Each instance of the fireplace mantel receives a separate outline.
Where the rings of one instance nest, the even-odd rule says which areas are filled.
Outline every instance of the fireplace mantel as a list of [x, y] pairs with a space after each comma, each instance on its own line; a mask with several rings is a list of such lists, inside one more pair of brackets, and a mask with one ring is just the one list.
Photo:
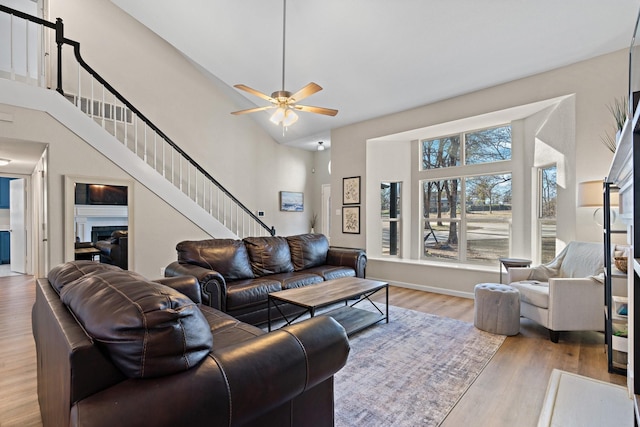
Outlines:
[[98, 226], [128, 226], [128, 207], [117, 205], [74, 205], [75, 229], [75, 234], [79, 241], [87, 242], [92, 241], [91, 234], [92, 228]]

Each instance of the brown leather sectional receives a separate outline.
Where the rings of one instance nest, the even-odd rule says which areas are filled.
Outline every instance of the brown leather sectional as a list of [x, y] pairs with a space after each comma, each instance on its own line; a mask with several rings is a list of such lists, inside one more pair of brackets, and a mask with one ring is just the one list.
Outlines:
[[[311, 285], [335, 278], [354, 276], [364, 278], [367, 260], [366, 253], [360, 249], [330, 247], [326, 236], [319, 234], [303, 234], [287, 237], [274, 236], [262, 237], [249, 237], [242, 240], [230, 239], [212, 239], [196, 241], [183, 241], [177, 244], [178, 260], [168, 265], [165, 270], [166, 277], [188, 275], [196, 277], [200, 283], [204, 303], [244, 321], [256, 325], [267, 322], [267, 303], [268, 293], [281, 290]], [[279, 313], [274, 311], [271, 316], [278, 317]], [[287, 309], [293, 311], [293, 306]]]
[[36, 301], [31, 315], [37, 354], [38, 396], [44, 426], [315, 426], [333, 426], [333, 376], [346, 362], [350, 347], [344, 329], [332, 318], [320, 316], [268, 333], [203, 304], [199, 285], [193, 277], [186, 276], [150, 281], [135, 273], [112, 266], [89, 261], [74, 261], [55, 267], [46, 279], [37, 279]]

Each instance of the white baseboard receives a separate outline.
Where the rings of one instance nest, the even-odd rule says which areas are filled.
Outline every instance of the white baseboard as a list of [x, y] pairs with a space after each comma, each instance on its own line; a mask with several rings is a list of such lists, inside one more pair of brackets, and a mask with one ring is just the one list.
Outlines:
[[394, 281], [389, 281], [385, 279], [378, 278], [372, 277], [367, 276], [367, 279], [389, 282], [390, 285], [395, 286], [411, 289], [435, 293], [466, 298], [470, 299], [474, 299], [474, 294], [469, 292], [456, 291], [454, 290], [443, 288], [424, 285], [409, 283]]

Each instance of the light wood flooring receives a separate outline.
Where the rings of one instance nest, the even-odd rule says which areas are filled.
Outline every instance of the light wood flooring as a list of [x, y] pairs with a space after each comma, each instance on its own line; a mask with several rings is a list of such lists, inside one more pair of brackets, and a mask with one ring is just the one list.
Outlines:
[[[542, 406], [548, 380], [552, 370], [556, 368], [616, 384], [626, 384], [626, 377], [607, 373], [603, 334], [595, 332], [562, 333], [558, 345], [549, 342], [547, 330], [522, 318], [520, 334], [506, 339], [504, 343], [482, 373], [445, 420], [442, 427], [475, 426], [535, 426]], [[34, 301], [35, 283], [31, 276], [0, 277], [0, 389], [0, 427], [19, 426], [41, 426], [36, 390], [35, 348], [31, 332], [31, 307]], [[394, 287], [390, 287], [390, 304], [401, 307], [466, 321], [473, 322], [473, 300]]]

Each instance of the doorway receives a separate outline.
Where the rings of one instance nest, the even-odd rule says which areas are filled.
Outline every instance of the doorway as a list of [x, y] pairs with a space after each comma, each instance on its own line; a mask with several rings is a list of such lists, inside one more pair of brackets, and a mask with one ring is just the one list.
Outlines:
[[26, 274], [30, 271], [27, 264], [29, 243], [27, 239], [27, 178], [14, 176], [10, 177], [0, 177], [0, 277]]
[[322, 205], [321, 226], [321, 231], [329, 240], [330, 238], [331, 210], [331, 188], [330, 184], [323, 184], [321, 188]]

